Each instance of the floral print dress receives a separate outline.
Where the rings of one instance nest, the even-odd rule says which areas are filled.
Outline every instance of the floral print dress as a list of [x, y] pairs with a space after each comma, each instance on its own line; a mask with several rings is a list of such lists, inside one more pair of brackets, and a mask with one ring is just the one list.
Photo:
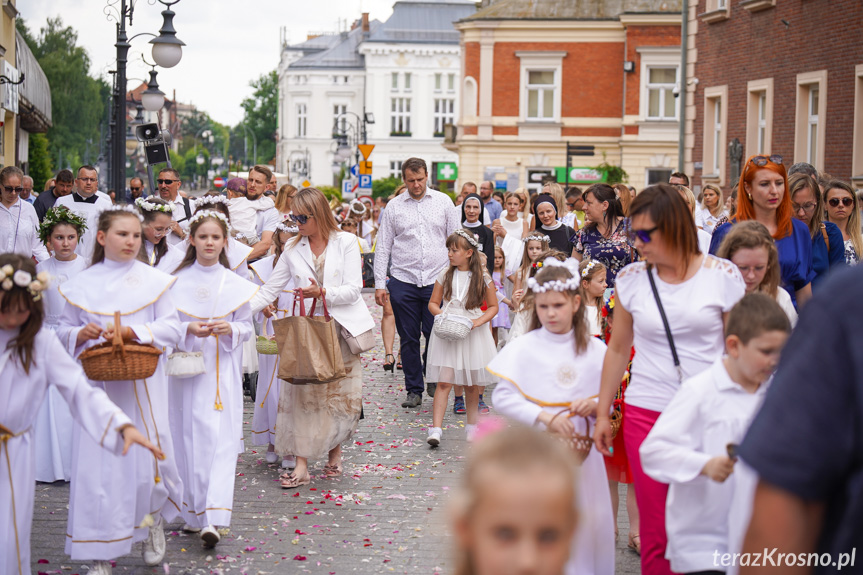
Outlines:
[[637, 260], [637, 255], [628, 234], [629, 228], [629, 221], [626, 217], [619, 222], [610, 236], [606, 237], [601, 234], [594, 225], [587, 225], [575, 233], [575, 250], [585, 259], [597, 260], [606, 267], [607, 273], [606, 281], [609, 287], [613, 287], [618, 272], [627, 265]]

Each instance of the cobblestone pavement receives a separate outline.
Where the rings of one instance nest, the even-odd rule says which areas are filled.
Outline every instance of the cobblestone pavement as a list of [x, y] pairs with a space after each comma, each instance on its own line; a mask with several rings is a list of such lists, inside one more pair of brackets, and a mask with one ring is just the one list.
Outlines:
[[[323, 479], [323, 461], [312, 462], [313, 483], [296, 490], [284, 490], [279, 487], [277, 466], [265, 463], [263, 450], [249, 446], [239, 458], [232, 525], [216, 549], [204, 550], [197, 536], [183, 534], [175, 523], [166, 530], [168, 551], [163, 566], [148, 569], [141, 560], [139, 544], [133, 547], [132, 555], [118, 559], [114, 573], [152, 574], [261, 573], [310, 573], [330, 575], [348, 573], [452, 573], [451, 540], [445, 530], [447, 495], [457, 482], [466, 448], [462, 416], [447, 415], [443, 446], [433, 451], [424, 443], [431, 416], [431, 401], [427, 397], [419, 411], [400, 408], [404, 395], [401, 373], [392, 376], [382, 371], [383, 349], [381, 345], [363, 356], [365, 417], [351, 443], [344, 446], [344, 476], [337, 479]], [[32, 541], [33, 573], [84, 574], [90, 566], [70, 560], [63, 552], [68, 508], [68, 483], [37, 484]], [[626, 548], [628, 532], [624, 500], [622, 496], [616, 573], [639, 573], [638, 557]], [[247, 434], [252, 415], [252, 402], [247, 396], [243, 412]], [[370, 294], [364, 294], [378, 322], [381, 315]]]

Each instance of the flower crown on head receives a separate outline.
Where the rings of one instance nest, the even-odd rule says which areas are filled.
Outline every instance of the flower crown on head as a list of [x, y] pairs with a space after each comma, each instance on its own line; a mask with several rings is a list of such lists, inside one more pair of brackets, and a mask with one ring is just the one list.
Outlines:
[[469, 233], [462, 229], [458, 229], [453, 233], [465, 238], [472, 247], [477, 249], [479, 248], [479, 244], [474, 235]]
[[49, 209], [38, 228], [38, 235], [43, 244], [47, 245], [50, 237], [50, 234], [54, 227], [60, 224], [67, 224], [77, 229], [79, 242], [87, 228], [86, 219], [70, 210], [65, 206], [57, 206]]
[[164, 204], [156, 204], [149, 201], [143, 198], [139, 198], [135, 201], [135, 205], [141, 209], [149, 212], [153, 212], [155, 211], [164, 213], [169, 214], [173, 213], [172, 207], [168, 205]]
[[189, 224], [191, 225], [208, 217], [211, 217], [219, 220], [222, 222], [230, 229], [229, 223], [226, 217], [222, 213], [212, 210], [205, 210], [198, 212], [189, 220]]
[[531, 232], [522, 240], [525, 244], [530, 241], [540, 241], [546, 243], [550, 243], [550, 237], [546, 235], [541, 234], [537, 232]]
[[39, 301], [42, 297], [42, 292], [47, 289], [50, 282], [50, 275], [46, 272], [39, 272], [35, 278], [28, 272], [24, 270], [17, 270], [10, 264], [6, 264], [0, 270], [0, 288], [7, 292], [11, 291], [14, 287], [25, 289], [30, 293], [34, 301]]
[[125, 212], [136, 216], [142, 224], [145, 221], [139, 210], [134, 207], [130, 205], [123, 205], [117, 204], [108, 207], [102, 210], [102, 213], [107, 212]]
[[350, 211], [355, 214], [360, 215], [364, 214], [366, 211], [366, 206], [361, 200], [355, 199], [350, 202]]
[[284, 221], [278, 224], [276, 228], [276, 232], [294, 233], [293, 234], [299, 233], [299, 229], [298, 226], [292, 225], [288, 225], [288, 221]]
[[227, 206], [229, 203], [228, 199], [224, 196], [218, 195], [219, 196], [214, 195], [212, 196], [206, 195], [196, 199], [196, 206], [208, 205], [212, 205], [218, 203], [223, 204]]
[[586, 265], [584, 269], [580, 274], [582, 279], [586, 279], [590, 274], [592, 269], [601, 264], [595, 260], [589, 260]]
[[571, 275], [570, 279], [548, 281], [541, 284], [534, 278], [529, 278], [527, 284], [530, 290], [535, 293], [544, 293], [550, 291], [566, 292], [567, 291], [575, 291], [579, 288], [580, 280], [578, 269], [579, 262], [573, 258], [569, 258], [563, 262], [553, 257], [548, 257], [542, 263], [542, 267], [562, 267], [567, 269]]

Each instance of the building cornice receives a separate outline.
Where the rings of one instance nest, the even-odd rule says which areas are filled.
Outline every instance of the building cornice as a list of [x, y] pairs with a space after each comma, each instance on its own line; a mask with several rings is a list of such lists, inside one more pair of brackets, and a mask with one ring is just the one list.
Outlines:
[[619, 19], [620, 23], [625, 26], [660, 26], [675, 25], [680, 26], [682, 16], [680, 12], [676, 13], [637, 14], [620, 14]]

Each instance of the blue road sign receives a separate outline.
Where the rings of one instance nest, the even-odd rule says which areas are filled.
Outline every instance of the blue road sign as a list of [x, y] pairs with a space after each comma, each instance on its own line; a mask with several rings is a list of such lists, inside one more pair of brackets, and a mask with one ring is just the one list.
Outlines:
[[372, 175], [359, 175], [359, 189], [372, 189]]
[[355, 164], [351, 166], [350, 171], [351, 176], [355, 177], [359, 176], [359, 164]]

